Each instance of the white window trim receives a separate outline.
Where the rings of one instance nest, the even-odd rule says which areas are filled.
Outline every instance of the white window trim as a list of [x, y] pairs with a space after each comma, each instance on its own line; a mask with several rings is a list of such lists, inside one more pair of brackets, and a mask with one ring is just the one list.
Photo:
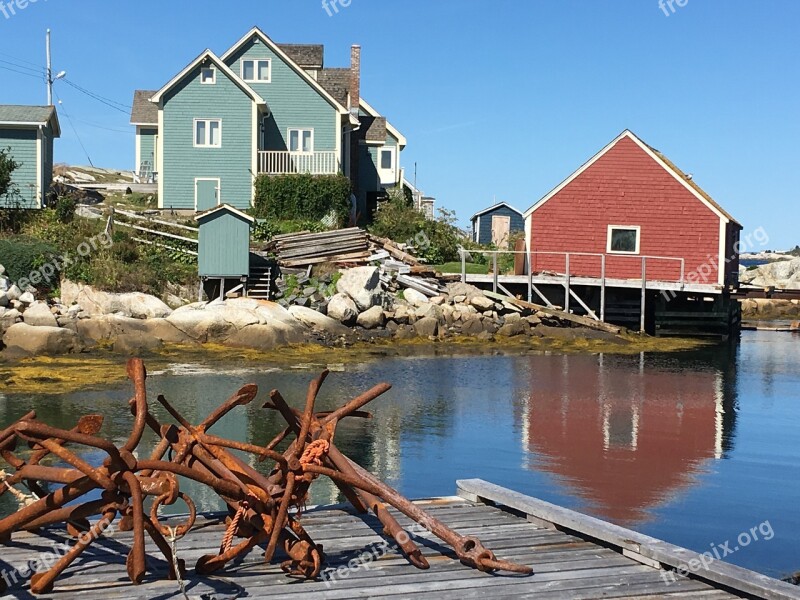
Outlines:
[[[263, 58], [259, 59], [242, 59], [240, 62], [240, 73], [241, 79], [247, 83], [271, 83], [272, 67], [272, 60], [269, 58]], [[245, 62], [254, 62], [254, 75], [257, 75], [259, 71], [258, 67], [258, 63], [262, 62], [266, 62], [268, 66], [267, 71], [268, 74], [267, 79], [245, 79], [244, 73], [245, 69], [244, 68]]]
[[[201, 67], [201, 71], [200, 80], [201, 85], [216, 85], [216, 79], [217, 69], [214, 67]], [[209, 70], [212, 72], [212, 76], [211, 81], [204, 81], [203, 76], [203, 71], [206, 71]]]
[[216, 194], [217, 206], [220, 206], [222, 204], [221, 193], [221, 178], [217, 177], [194, 177], [194, 203], [195, 211], [199, 210], [198, 209], [198, 182], [203, 181], [213, 181], [217, 183], [216, 190]]
[[[389, 147], [387, 148], [382, 148], [378, 150], [378, 167], [380, 171], [395, 173], [397, 166], [397, 153], [395, 147]], [[392, 166], [387, 169], [382, 166], [383, 162], [382, 160], [382, 156], [384, 152], [390, 152], [392, 157]]]
[[[217, 118], [207, 119], [195, 118], [193, 121], [193, 131], [192, 129], [193, 145], [196, 148], [222, 148], [222, 140], [223, 130], [222, 119]], [[203, 144], [197, 144], [197, 123], [202, 122], [208, 123], [215, 122], [219, 123], [219, 145]], [[206, 136], [207, 141], [210, 140], [210, 127], [207, 127]]]
[[[607, 254], [633, 255], [639, 255], [641, 248], [641, 226], [627, 225], [608, 225], [607, 236]], [[634, 252], [614, 250], [611, 249], [612, 241], [612, 232], [617, 229], [632, 230], [636, 230], [636, 248]]]
[[[290, 153], [296, 155], [313, 155], [315, 151], [315, 130], [312, 128], [288, 128], [286, 141]], [[299, 132], [300, 147], [302, 148], [302, 134], [305, 132], [311, 132], [311, 150], [307, 152], [301, 150], [295, 151], [291, 151], [291, 133], [295, 131]]]

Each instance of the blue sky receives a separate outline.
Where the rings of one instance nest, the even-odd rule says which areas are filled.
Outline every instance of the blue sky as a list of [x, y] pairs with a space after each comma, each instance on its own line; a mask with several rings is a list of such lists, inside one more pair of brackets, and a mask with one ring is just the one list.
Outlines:
[[[724, 2], [681, 0], [662, 10], [658, 0], [491, 0], [356, 0], [330, 17], [318, 0], [191, 0], [118, 2], [106, 0], [39, 0], [6, 19], [0, 11], [0, 62], [0, 98], [0, 103], [45, 103], [45, 87], [28, 71], [44, 64], [44, 31], [53, 29], [54, 70], [67, 70], [67, 78], [87, 90], [127, 106], [135, 88], [159, 88], [207, 46], [220, 54], [256, 24], [277, 42], [326, 44], [326, 66], [347, 66], [351, 43], [363, 45], [363, 96], [410, 139], [403, 160], [411, 176], [417, 162], [419, 186], [466, 222], [471, 214], [498, 199], [525, 210], [627, 127], [671, 158], [742, 222], [746, 234], [762, 226], [770, 236], [769, 247], [780, 248], [800, 243], [795, 217], [800, 186], [799, 40], [800, 2], [733, 0]], [[133, 134], [127, 116], [61, 82], [57, 82], [64, 136], [56, 145], [56, 161], [86, 165], [86, 157], [74, 129], [96, 165], [132, 169], [134, 160]]]

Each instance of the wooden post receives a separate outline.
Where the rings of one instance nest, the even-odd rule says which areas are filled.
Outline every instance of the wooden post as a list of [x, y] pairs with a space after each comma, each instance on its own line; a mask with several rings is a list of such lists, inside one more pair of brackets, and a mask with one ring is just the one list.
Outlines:
[[565, 295], [564, 312], [570, 313], [570, 288], [571, 284], [570, 267], [570, 255], [568, 252], [566, 255], [566, 266]]
[[493, 292], [496, 293], [498, 292], [498, 256], [497, 252], [493, 252]]
[[528, 281], [528, 302], [533, 302], [533, 283], [532, 262], [530, 258], [530, 254], [525, 255], [527, 259]]
[[642, 257], [642, 280], [641, 305], [640, 332], [644, 333], [646, 328], [646, 257]]
[[467, 283], [466, 268], [466, 250], [462, 249], [461, 248], [460, 252], [462, 264], [461, 274], [462, 280], [461, 278], [462, 283]]
[[605, 322], [606, 293], [606, 256], [602, 254], [601, 259], [601, 286], [600, 309], [600, 318], [601, 322]]

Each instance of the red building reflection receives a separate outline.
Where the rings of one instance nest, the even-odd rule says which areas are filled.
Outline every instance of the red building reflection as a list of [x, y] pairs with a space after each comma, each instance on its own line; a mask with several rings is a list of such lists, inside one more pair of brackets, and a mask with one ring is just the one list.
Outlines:
[[708, 462], [722, 457], [725, 421], [722, 376], [718, 371], [674, 371], [649, 365], [644, 369], [644, 358], [632, 357], [538, 357], [531, 361], [531, 393], [525, 407], [523, 436], [528, 450], [533, 454], [531, 468], [553, 474], [576, 495], [584, 499], [597, 516], [628, 526], [646, 521], [649, 510], [674, 497], [693, 485], [696, 475]]

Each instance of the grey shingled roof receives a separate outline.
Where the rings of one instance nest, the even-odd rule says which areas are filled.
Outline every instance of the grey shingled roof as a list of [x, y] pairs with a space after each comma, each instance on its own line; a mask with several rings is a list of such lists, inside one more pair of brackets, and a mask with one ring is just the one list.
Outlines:
[[317, 82], [338, 102], [343, 106], [347, 107], [347, 102], [350, 80], [350, 69], [346, 68], [330, 68], [320, 70], [317, 75]]
[[372, 142], [385, 142], [387, 137], [386, 117], [361, 116], [360, 119], [363, 128], [365, 132], [365, 140]]
[[157, 93], [157, 91], [143, 90], [135, 90], [130, 123], [132, 124], [152, 124], [154, 125], [158, 123], [158, 106], [148, 100]]
[[324, 62], [324, 46], [316, 44], [278, 44], [279, 48], [291, 58], [296, 63], [303, 68], [311, 68], [322, 69]]
[[35, 106], [13, 105], [0, 105], [0, 122], [7, 123], [46, 123], [52, 118], [56, 108], [52, 106]]

